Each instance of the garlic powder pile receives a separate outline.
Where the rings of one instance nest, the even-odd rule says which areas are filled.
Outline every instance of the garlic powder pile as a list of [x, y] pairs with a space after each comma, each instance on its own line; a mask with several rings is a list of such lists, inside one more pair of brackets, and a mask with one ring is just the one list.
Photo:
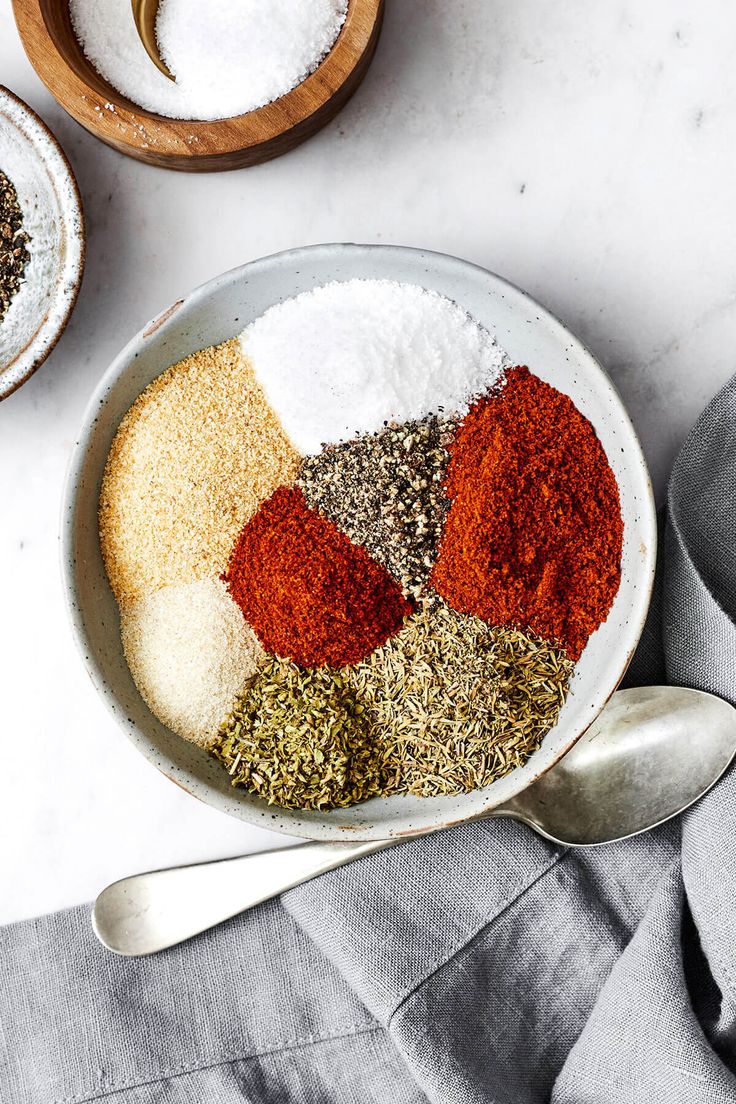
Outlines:
[[161, 587], [216, 576], [225, 569], [237, 533], [273, 489], [296, 478], [300, 458], [282, 430], [235, 339], [192, 355], [164, 372], [138, 398], [121, 423], [108, 458], [101, 492], [100, 511], [101, 546], [111, 586], [119, 602], [126, 603]]
[[296, 448], [309, 455], [318, 453], [323, 445], [349, 440], [358, 434], [377, 432], [387, 424], [399, 424], [423, 418], [428, 414], [465, 415], [473, 399], [491, 388], [500, 378], [509, 361], [491, 334], [448, 298], [416, 286], [385, 280], [355, 280], [327, 284], [288, 300], [268, 310], [241, 334], [241, 344], [269, 401]]
[[347, 16], [347, 0], [206, 0], [161, 0], [157, 22], [157, 38], [161, 55], [176, 79], [176, 84], [159, 72], [143, 49], [133, 21], [130, 0], [68, 0], [72, 26], [87, 58], [111, 85], [139, 106], [171, 118], [199, 120], [223, 119], [253, 110], [285, 95], [313, 72], [331, 49]]

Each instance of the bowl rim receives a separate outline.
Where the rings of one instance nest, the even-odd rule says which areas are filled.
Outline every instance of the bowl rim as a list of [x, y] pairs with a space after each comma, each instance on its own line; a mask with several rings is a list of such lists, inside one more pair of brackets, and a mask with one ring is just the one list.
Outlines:
[[[85, 80], [69, 62], [48, 25], [44, 10], [44, 0], [12, 0], [16, 21], [24, 47], [37, 74], [60, 105], [98, 138], [133, 156], [148, 155], [152, 163], [164, 164], [167, 158], [174, 160], [188, 157], [214, 161], [279, 141], [327, 110], [332, 99], [359, 74], [367, 52], [371, 56], [385, 11], [385, 0], [348, 0], [347, 16], [334, 43], [315, 70], [283, 96], [249, 112], [214, 120], [182, 119], [161, 115], [135, 103], [117, 90], [88, 60], [80, 45], [80, 54], [105, 90], [104, 94]], [[216, 135], [216, 148], [196, 149], [208, 139], [212, 143]], [[149, 137], [159, 135], [159, 148], [152, 147]], [[166, 140], [177, 142], [176, 149], [167, 149]], [[141, 134], [141, 122], [149, 135]]]
[[[63, 250], [63, 266], [55, 291], [56, 298], [62, 286], [68, 290], [68, 301], [56, 325], [52, 327], [45, 317], [29, 342], [6, 368], [0, 370], [0, 401], [14, 393], [38, 370], [52, 352], [65, 330], [77, 303], [86, 264], [87, 242], [85, 219], [80, 190], [71, 164], [59, 141], [42, 118], [22, 98], [0, 83], [0, 109], [3, 101], [7, 101], [41, 133], [43, 140], [53, 146], [58, 156], [68, 190], [67, 198], [74, 207], [70, 218], [62, 205], [62, 212], [65, 232], [71, 235], [71, 225], [76, 219], [79, 231], [73, 235], [78, 244], [78, 254], [76, 261], [65, 243]], [[56, 184], [59, 177], [50, 168], [45, 157], [42, 163]], [[19, 366], [20, 374], [9, 370], [15, 365]], [[3, 382], [7, 372], [11, 378], [8, 385]]]
[[[556, 316], [517, 285], [478, 264], [436, 251], [388, 244], [326, 243], [280, 251], [239, 265], [197, 286], [146, 324], [127, 342], [102, 376], [87, 405], [67, 469], [62, 502], [60, 545], [62, 579], [65, 602], [75, 641], [87, 671], [106, 708], [137, 749], [169, 780], [210, 806], [246, 822], [284, 834], [322, 840], [407, 838], [479, 818], [507, 803], [553, 768], [571, 749], [593, 724], [622, 681], [641, 637], [649, 609], [654, 583], [657, 555], [656, 508], [649, 470], [632, 420], [614, 384], [587, 347]], [[569, 345], [577, 347], [589, 360], [598, 380], [615, 404], [622, 422], [638, 447], [644, 499], [641, 506], [646, 515], [642, 523], [646, 540], [637, 616], [632, 619], [627, 651], [622, 655], [614, 685], [577, 732], [572, 733], [563, 747], [528, 778], [519, 777], [520, 769], [513, 770], [503, 777], [509, 784], [503, 799], [489, 799], [482, 808], [427, 826], [388, 829], [385, 825], [355, 826], [330, 822], [330, 812], [308, 819], [299, 812], [263, 805], [259, 812], [242, 802], [234, 810], [217, 791], [202, 781], [185, 783], [178, 767], [165, 768], [150, 736], [121, 710], [121, 702], [92, 655], [76, 581], [75, 523], [81, 490], [80, 478], [88, 450], [92, 445], [98, 415], [111, 388], [128, 367], [142, 341], [160, 328], [164, 332], [182, 305], [207, 297], [223, 285], [237, 280], [245, 271], [286, 261], [302, 264], [317, 253], [328, 253], [330, 257], [357, 253], [361, 255], [386, 253], [410, 255], [415, 259], [439, 259], [442, 263], [476, 271], [526, 300], [541, 317], [561, 328]], [[265, 819], [264, 809], [272, 809], [281, 816]]]

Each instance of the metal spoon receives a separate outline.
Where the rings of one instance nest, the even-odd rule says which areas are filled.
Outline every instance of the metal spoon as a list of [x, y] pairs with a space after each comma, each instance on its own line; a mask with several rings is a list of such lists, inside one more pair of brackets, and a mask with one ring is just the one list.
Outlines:
[[147, 53], [160, 72], [171, 80], [176, 81], [174, 76], [161, 58], [156, 35], [156, 22], [160, 0], [131, 0], [134, 21], [141, 41]]
[[[558, 765], [514, 798], [483, 817], [510, 817], [523, 822], [542, 836], [564, 846], [585, 847], [620, 840], [652, 828], [688, 808], [715, 784], [736, 753], [736, 709], [715, 696], [692, 690], [665, 686], [626, 690], [616, 693], [592, 726]], [[286, 890], [362, 856], [406, 842], [401, 839], [367, 841], [312, 842], [232, 859], [139, 874], [111, 884], [97, 897], [91, 922], [98, 938], [108, 949], [122, 955], [145, 955], [170, 947]]]

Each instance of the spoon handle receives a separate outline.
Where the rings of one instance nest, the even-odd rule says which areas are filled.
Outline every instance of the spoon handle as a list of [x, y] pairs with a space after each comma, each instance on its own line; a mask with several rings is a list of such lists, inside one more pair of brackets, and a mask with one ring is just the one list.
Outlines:
[[402, 840], [311, 842], [235, 858], [138, 874], [113, 883], [101, 892], [93, 906], [92, 924], [95, 933], [106, 948], [120, 955], [135, 956], [151, 954], [177, 944], [289, 889], [362, 856], [393, 846]]

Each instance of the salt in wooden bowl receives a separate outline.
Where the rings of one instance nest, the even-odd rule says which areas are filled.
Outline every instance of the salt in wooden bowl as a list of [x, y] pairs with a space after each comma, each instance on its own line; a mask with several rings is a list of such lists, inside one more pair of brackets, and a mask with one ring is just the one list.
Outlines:
[[146, 110], [121, 94], [98, 73], [82, 50], [71, 25], [68, 0], [13, 0], [16, 23], [26, 52], [37, 73], [61, 106], [89, 132], [124, 154], [156, 166], [192, 172], [229, 170], [254, 165], [284, 154], [319, 131], [340, 111], [362, 82], [376, 48], [383, 18], [384, 0], [349, 0], [347, 17], [333, 48], [315, 71], [286, 95], [256, 110], [221, 120], [209, 121], [172, 119]]

